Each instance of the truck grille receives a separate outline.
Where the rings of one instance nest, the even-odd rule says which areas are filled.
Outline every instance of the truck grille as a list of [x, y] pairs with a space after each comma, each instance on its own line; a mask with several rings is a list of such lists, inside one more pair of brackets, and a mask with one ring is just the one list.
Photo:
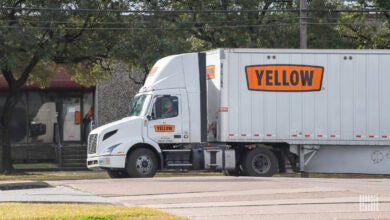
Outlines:
[[97, 139], [97, 134], [90, 134], [88, 138], [88, 154], [94, 154], [96, 153]]

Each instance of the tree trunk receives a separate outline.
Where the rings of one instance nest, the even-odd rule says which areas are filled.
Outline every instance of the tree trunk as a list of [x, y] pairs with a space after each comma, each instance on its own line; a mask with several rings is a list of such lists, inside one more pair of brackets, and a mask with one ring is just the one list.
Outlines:
[[[35, 67], [39, 60], [39, 56], [35, 55], [31, 59], [27, 66], [24, 70], [19, 78], [15, 79], [13, 74], [11, 70], [6, 66], [2, 71], [4, 77], [8, 84], [8, 91], [6, 100], [0, 114], [0, 135], [1, 142], [0, 142], [2, 150], [0, 152], [0, 173], [7, 173], [13, 170], [11, 154], [11, 148], [9, 127], [10, 121], [13, 115], [15, 107], [20, 97], [21, 93], [21, 89], [23, 85], [25, 85], [28, 78], [33, 68]], [[42, 45], [39, 46], [42, 47]]]
[[0, 137], [1, 141], [0, 154], [0, 173], [8, 173], [12, 171], [13, 169], [12, 162], [11, 147], [9, 127], [10, 121], [13, 115], [13, 111], [17, 103], [19, 95], [18, 92], [15, 92], [10, 89], [7, 95], [7, 97], [2, 109], [0, 117]]

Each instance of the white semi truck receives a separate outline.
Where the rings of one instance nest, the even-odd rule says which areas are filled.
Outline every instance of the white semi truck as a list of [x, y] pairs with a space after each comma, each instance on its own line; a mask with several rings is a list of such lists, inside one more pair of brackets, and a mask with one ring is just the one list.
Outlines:
[[99, 168], [106, 169], [111, 177], [153, 177], [158, 169], [205, 169], [224, 170], [226, 174], [258, 176], [270, 176], [279, 171], [284, 172], [285, 157], [289, 160], [292, 167], [301, 172], [390, 174], [390, 50], [291, 50], [269, 49], [217, 49], [201, 53], [191, 53], [168, 56], [156, 62], [149, 74], [144, 85], [130, 103], [128, 117], [94, 129], [89, 135], [87, 165], [90, 169]]

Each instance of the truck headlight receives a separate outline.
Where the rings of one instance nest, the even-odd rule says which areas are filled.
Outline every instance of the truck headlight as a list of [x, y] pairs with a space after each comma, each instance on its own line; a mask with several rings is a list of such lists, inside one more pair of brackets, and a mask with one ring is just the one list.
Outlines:
[[118, 146], [120, 145], [120, 143], [115, 145], [114, 145], [106, 148], [101, 154], [103, 156], [111, 155], [112, 151]]

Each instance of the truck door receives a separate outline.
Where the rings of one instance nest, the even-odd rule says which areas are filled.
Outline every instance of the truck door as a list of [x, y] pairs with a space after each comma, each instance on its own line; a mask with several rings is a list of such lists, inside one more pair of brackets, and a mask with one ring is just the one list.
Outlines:
[[182, 109], [181, 98], [180, 94], [169, 95], [157, 96], [153, 98], [150, 112], [149, 116], [148, 129], [148, 137], [158, 143], [179, 143], [183, 142], [182, 125]]

